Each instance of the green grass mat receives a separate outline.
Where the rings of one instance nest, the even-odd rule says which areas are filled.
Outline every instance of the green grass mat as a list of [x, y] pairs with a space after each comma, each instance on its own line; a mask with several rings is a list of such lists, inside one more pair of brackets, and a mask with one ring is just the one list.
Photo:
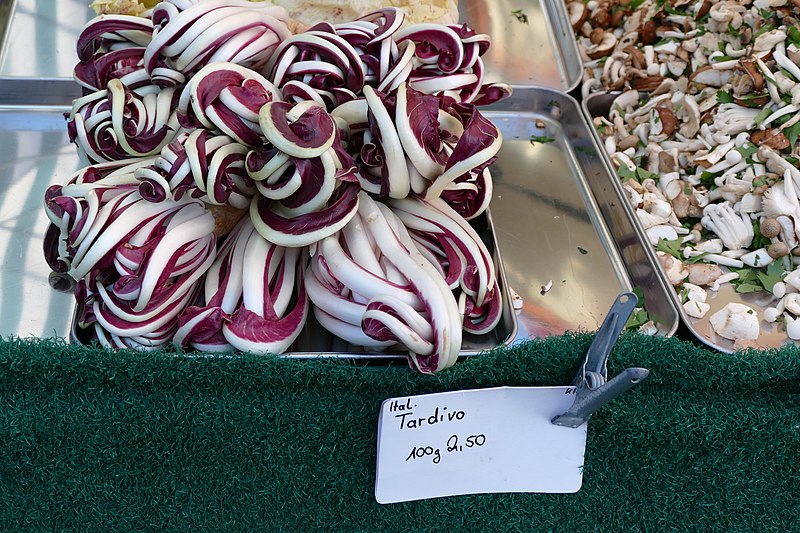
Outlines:
[[384, 531], [800, 531], [800, 352], [792, 347], [780, 351], [721, 354], [678, 340], [624, 335], [613, 350], [609, 370], [612, 376], [627, 366], [645, 366], [653, 372], [648, 380], [596, 414], [590, 421], [583, 489], [575, 495], [513, 494], [467, 496], [381, 506], [373, 498], [377, 416], [381, 400], [392, 396], [503, 385], [567, 385], [593, 336], [578, 334], [542, 340], [468, 360], [435, 377], [418, 375], [399, 365], [392, 368], [247, 356], [228, 359], [179, 357], [167, 354], [115, 353], [45, 341], [11, 340], [0, 343], [0, 530], [55, 531]]

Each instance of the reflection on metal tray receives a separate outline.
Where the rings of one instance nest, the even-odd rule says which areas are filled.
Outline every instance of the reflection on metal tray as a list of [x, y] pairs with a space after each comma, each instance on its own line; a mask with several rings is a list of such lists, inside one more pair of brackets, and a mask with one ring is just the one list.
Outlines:
[[8, 77], [45, 78], [60, 78], [71, 79], [73, 68], [78, 60], [76, 50], [77, 37], [85, 24], [94, 14], [87, 0], [2, 0], [0, 10], [0, 28], [7, 27], [5, 42], [0, 41], [0, 76]]
[[[636, 228], [636, 235], [646, 249], [651, 270], [659, 277], [657, 282], [670, 288], [667, 293], [679, 313], [680, 319], [697, 339], [711, 347], [724, 352], [731, 352], [735, 350], [733, 341], [721, 337], [714, 332], [710, 325], [709, 319], [712, 314], [720, 310], [728, 303], [734, 302], [746, 304], [759, 310], [765, 308], [772, 299], [771, 295], [766, 295], [757, 293], [743, 294], [737, 293], [731, 284], [724, 284], [718, 292], [709, 291], [709, 299], [710, 309], [702, 319], [693, 318], [687, 315], [682, 308], [679, 295], [671, 286], [657, 258], [655, 253], [628, 202], [622, 201], [619, 216], [627, 217]], [[596, 117], [608, 117], [613, 101], [620, 93], [616, 92], [608, 93], [602, 92], [589, 95], [583, 102], [583, 109], [589, 121]], [[791, 342], [777, 325], [761, 321], [761, 334], [754, 346], [760, 348], [776, 348]], [[614, 172], [610, 161], [603, 150], [605, 160], [610, 172]], [[615, 180], [619, 191], [620, 198], [625, 198], [619, 180]], [[594, 128], [591, 129], [598, 143], [602, 143]]]
[[74, 301], [71, 295], [51, 289], [49, 282], [50, 270], [44, 259], [42, 248], [43, 231], [49, 222], [43, 208], [43, 197], [48, 185], [65, 182], [77, 165], [77, 157], [74, 147], [68, 144], [61, 110], [44, 109], [0, 108], [0, 184], [4, 193], [0, 196], [0, 335], [8, 335], [45, 337], [64, 336], [68, 330]]
[[582, 66], [578, 50], [567, 15], [564, 2], [548, 0], [462, 0], [458, 3], [461, 20], [477, 32], [490, 35], [492, 45], [482, 59], [486, 67], [486, 79], [508, 83], [516, 87], [525, 86], [538, 86], [569, 91], [579, 84], [582, 73]]

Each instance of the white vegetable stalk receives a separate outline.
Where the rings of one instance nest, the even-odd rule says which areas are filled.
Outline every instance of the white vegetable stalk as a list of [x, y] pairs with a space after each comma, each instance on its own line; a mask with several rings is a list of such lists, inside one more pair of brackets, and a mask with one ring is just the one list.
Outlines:
[[[417, 249], [400, 220], [365, 194], [361, 193], [358, 213], [339, 234], [327, 238], [317, 245], [306, 273], [309, 295], [314, 304], [318, 319], [335, 334], [350, 342], [376, 348], [398, 343], [406, 347], [415, 366], [423, 372], [434, 372], [451, 366], [458, 356], [461, 342], [461, 319], [455, 298], [439, 272]], [[347, 243], [349, 254], [342, 248], [342, 241]]]

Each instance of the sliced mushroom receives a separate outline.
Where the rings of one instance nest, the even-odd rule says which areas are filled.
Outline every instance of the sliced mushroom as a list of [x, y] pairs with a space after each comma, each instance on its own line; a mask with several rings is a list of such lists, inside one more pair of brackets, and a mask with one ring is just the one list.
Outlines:
[[659, 76], [651, 76], [637, 77], [632, 79], [630, 83], [632, 88], [641, 91], [651, 91], [657, 89], [664, 80], [663, 76], [657, 75]]
[[590, 13], [588, 7], [581, 1], [572, 1], [567, 6], [567, 10], [569, 18], [573, 31], [577, 32], [589, 17]]
[[663, 252], [657, 252], [658, 258], [669, 280], [672, 285], [679, 285], [688, 277], [689, 273], [682, 262], [671, 255]]
[[637, 47], [633, 46], [626, 46], [623, 51], [627, 53], [631, 59], [631, 63], [635, 69], [642, 69], [646, 68], [646, 59], [644, 54]]
[[763, 76], [757, 67], [754, 58], [751, 57], [747, 58], [739, 59], [739, 65], [744, 72], [749, 76], [752, 81], [754, 90], [758, 92], [762, 91], [765, 87], [765, 81]]
[[598, 59], [610, 55], [617, 43], [617, 37], [611, 32], [604, 32], [600, 42], [586, 48], [587, 55], [592, 59]]
[[649, 19], [642, 25], [639, 31], [640, 38], [640, 42], [644, 45], [651, 45], [655, 43], [657, 39], [657, 24], [654, 19]]
[[717, 264], [710, 264], [697, 263], [685, 265], [688, 272], [688, 281], [694, 285], [703, 286], [709, 286], [723, 275], [722, 269]]
[[753, 52], [760, 52], [772, 50], [777, 44], [785, 41], [787, 36], [783, 30], [779, 29], [775, 29], [763, 33], [756, 38], [753, 44]]
[[788, 139], [779, 128], [771, 128], [766, 130], [757, 130], [751, 134], [750, 141], [758, 146], [765, 145], [775, 150], [783, 150], [789, 148], [791, 144]]
[[682, 306], [687, 315], [693, 318], [702, 318], [709, 312], [711, 305], [703, 301], [692, 300], [688, 300]]
[[609, 28], [611, 24], [612, 20], [611, 15], [610, 5], [606, 4], [601, 4], [598, 8], [593, 11], [590, 18], [592, 23], [595, 27], [605, 28]]
[[656, 107], [662, 126], [662, 133], [670, 137], [676, 130], [678, 125], [678, 121], [673, 110], [665, 105], [660, 105]]
[[732, 302], [725, 305], [723, 309], [713, 314], [710, 318], [710, 323], [713, 330], [719, 335], [724, 338], [735, 341], [740, 340], [754, 340], [758, 339], [760, 332], [759, 320], [755, 311], [751, 307], [740, 303]]
[[732, 71], [728, 70], [718, 70], [713, 68], [709, 65], [705, 65], [692, 73], [689, 77], [689, 82], [694, 84], [719, 88], [729, 81], [732, 75]]

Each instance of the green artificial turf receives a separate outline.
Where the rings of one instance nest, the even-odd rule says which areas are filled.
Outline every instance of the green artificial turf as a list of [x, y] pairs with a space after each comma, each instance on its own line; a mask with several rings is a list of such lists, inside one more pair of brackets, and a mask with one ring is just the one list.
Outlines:
[[250, 356], [221, 358], [106, 351], [56, 342], [12, 339], [0, 343], [0, 531], [38, 531], [396, 531], [800, 531], [800, 352], [796, 349], [723, 355], [680, 340], [623, 335], [611, 354], [610, 376], [631, 365], [651, 369], [651, 378], [597, 413], [590, 421], [583, 489], [575, 495], [509, 494], [465, 496], [382, 506], [373, 499], [377, 416], [381, 401], [388, 397], [438, 391], [506, 385], [567, 385], [592, 339], [592, 334], [567, 334], [472, 358], [434, 377], [415, 374], [400, 364], [390, 368], [317, 360], [304, 361]]

